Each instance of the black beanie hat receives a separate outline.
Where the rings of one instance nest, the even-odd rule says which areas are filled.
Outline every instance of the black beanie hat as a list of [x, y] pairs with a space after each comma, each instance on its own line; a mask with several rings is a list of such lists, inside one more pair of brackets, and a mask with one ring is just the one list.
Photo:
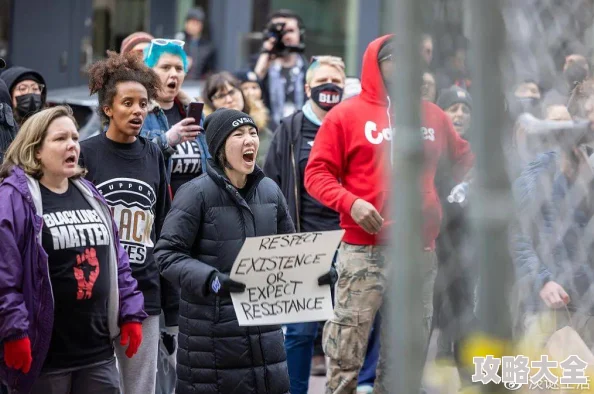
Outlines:
[[234, 109], [220, 108], [206, 117], [204, 124], [206, 139], [209, 151], [212, 156], [215, 157], [220, 149], [224, 144], [227, 138], [233, 131], [242, 126], [247, 125], [253, 126], [257, 131], [257, 127], [253, 119], [248, 115], [243, 112]]
[[454, 85], [447, 89], [443, 89], [440, 93], [437, 101], [437, 105], [443, 110], [445, 110], [455, 104], [462, 103], [467, 105], [469, 109], [472, 109], [472, 100], [469, 92], [462, 88]]

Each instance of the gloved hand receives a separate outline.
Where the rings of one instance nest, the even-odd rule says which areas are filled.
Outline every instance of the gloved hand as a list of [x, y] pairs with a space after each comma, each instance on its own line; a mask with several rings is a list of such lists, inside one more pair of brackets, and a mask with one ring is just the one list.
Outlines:
[[209, 291], [213, 293], [218, 295], [226, 293], [242, 293], [245, 291], [246, 285], [242, 283], [232, 280], [229, 275], [218, 272], [215, 271], [211, 276], [209, 282]]
[[177, 342], [176, 338], [179, 332], [178, 326], [171, 327], [167, 327], [161, 330], [161, 338], [165, 347], [167, 351], [170, 356], [175, 352]]
[[121, 337], [120, 344], [123, 346], [128, 345], [128, 347], [125, 352], [125, 353], [128, 358], [132, 358], [137, 352], [142, 342], [142, 324], [138, 322], [130, 322], [122, 324], [121, 329]]
[[332, 286], [336, 283], [338, 279], [338, 275], [336, 270], [334, 266], [331, 266], [329, 271], [318, 278], [318, 284], [319, 286], [330, 285]]
[[29, 337], [26, 337], [21, 339], [4, 342], [4, 356], [6, 365], [10, 368], [20, 370], [24, 373], [28, 373], [32, 364], [31, 345]]

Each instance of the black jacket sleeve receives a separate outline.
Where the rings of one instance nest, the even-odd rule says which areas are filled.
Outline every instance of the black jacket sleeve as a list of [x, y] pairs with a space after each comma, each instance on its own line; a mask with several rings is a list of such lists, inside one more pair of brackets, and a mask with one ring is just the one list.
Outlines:
[[[266, 176], [270, 178], [281, 188], [281, 174], [282, 165], [281, 161], [283, 157], [282, 150], [283, 152], [283, 139], [284, 135], [283, 130], [283, 123], [278, 127], [273, 137], [269, 147], [263, 169]], [[290, 158], [284, 158], [287, 160]]]
[[295, 227], [292, 219], [289, 213], [287, 203], [285, 198], [280, 190], [281, 189], [277, 189], [278, 200], [277, 219], [277, 234], [295, 233]]
[[[165, 162], [161, 151], [155, 150], [158, 156], [160, 179], [156, 206], [155, 225], [157, 241], [159, 239], [165, 219], [171, 207], [171, 201], [168, 182], [167, 182]], [[174, 285], [162, 276], [160, 277], [161, 299], [161, 303], [164, 314], [166, 326], [174, 326], [178, 325], [179, 311], [179, 304], [180, 292], [178, 287]]]
[[184, 185], [177, 191], [176, 196], [162, 229], [160, 238], [155, 248], [155, 258], [164, 277], [175, 285], [179, 286], [189, 292], [199, 295], [206, 296], [208, 292], [208, 278], [217, 269], [192, 257], [190, 253], [199, 233], [204, 213], [204, 198], [199, 188], [194, 183], [190, 182]]

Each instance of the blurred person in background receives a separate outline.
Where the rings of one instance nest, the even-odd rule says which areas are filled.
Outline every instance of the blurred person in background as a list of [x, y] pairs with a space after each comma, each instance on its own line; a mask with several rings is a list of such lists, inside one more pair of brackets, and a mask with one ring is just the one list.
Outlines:
[[440, 94], [437, 104], [446, 114], [450, 119], [455, 129], [462, 138], [467, 139], [466, 134], [469, 130], [471, 125], [471, 118], [472, 100], [470, 94], [465, 89], [455, 86], [450, 87], [450, 88], [443, 90]]
[[114, 340], [120, 336], [117, 346], [122, 346], [127, 358], [133, 357], [143, 342], [141, 326], [147, 317], [143, 309], [144, 299], [131, 272], [128, 255], [121, 245], [116, 225], [106, 201], [94, 185], [84, 179], [86, 171], [77, 164], [80, 150], [75, 120], [69, 107], [59, 106], [41, 111], [29, 117], [6, 154], [0, 172], [0, 281], [0, 341], [3, 345], [0, 380], [8, 384], [11, 392], [39, 394], [72, 394], [85, 392], [118, 394], [120, 386], [114, 353]]
[[189, 10], [187, 14], [183, 31], [176, 34], [175, 38], [185, 42], [184, 50], [188, 55], [191, 60], [191, 64], [187, 73], [187, 78], [191, 80], [198, 80], [203, 79], [215, 71], [216, 61], [216, 48], [203, 35], [206, 16], [204, 11], [200, 6]]
[[187, 72], [187, 58], [183, 48], [183, 42], [176, 40], [154, 39], [144, 51], [144, 61], [147, 66], [153, 69], [160, 78], [161, 85], [155, 100], [151, 100], [148, 110], [148, 114], [144, 122], [140, 135], [154, 142], [160, 147], [166, 162], [168, 178], [173, 196], [183, 184], [205, 172], [207, 159], [210, 157], [201, 125], [204, 117], [197, 119], [187, 117], [188, 106], [194, 100], [182, 91], [182, 86]]
[[[341, 228], [346, 230], [338, 255], [337, 264], [338, 278], [333, 318], [326, 323], [323, 342], [325, 352], [329, 359], [326, 393], [355, 392], [357, 385], [357, 378], [364, 360], [368, 339], [375, 316], [383, 302], [390, 258], [387, 254], [387, 229], [394, 224], [387, 209], [392, 186], [384, 182], [392, 162], [391, 152], [393, 116], [387, 87], [394, 82], [394, 45], [392, 36], [383, 36], [370, 43], [363, 57], [361, 94], [339, 104], [327, 114], [316, 136], [305, 171], [305, 185], [307, 193], [327, 207], [339, 213]], [[460, 182], [474, 162], [474, 157], [467, 142], [458, 135], [446, 114], [437, 105], [422, 100], [421, 109], [423, 117], [421, 121], [425, 159], [421, 183], [423, 221], [423, 249], [419, 262], [423, 277], [422, 289], [423, 301], [422, 321], [417, 322], [423, 327], [424, 340], [428, 343], [433, 311], [433, 289], [437, 266], [434, 243], [440, 228], [441, 208], [434, 182], [435, 172], [441, 156], [448, 155], [455, 164], [455, 180]], [[377, 368], [377, 378], [374, 388], [375, 393], [387, 393], [385, 382], [391, 378], [385, 375], [382, 355]]]
[[[247, 70], [249, 71], [239, 71], [234, 74], [235, 78], [240, 82], [240, 87], [246, 100], [251, 102], [251, 104], [257, 111], [255, 119], [259, 127], [266, 128], [267, 132], [270, 132], [269, 127], [271, 126], [269, 112], [263, 101], [263, 94], [261, 82], [253, 71]], [[266, 117], [267, 124], [264, 126], [262, 117], [265, 115]]]
[[149, 46], [150, 42], [155, 38], [151, 34], [144, 32], [135, 32], [126, 37], [122, 42], [120, 48], [120, 53], [123, 54], [130, 52], [134, 52], [138, 53], [142, 55], [144, 53], [144, 49]]
[[422, 66], [428, 70], [432, 69], [433, 52], [434, 44], [432, 36], [429, 34], [423, 34], [421, 40], [421, 57], [423, 61], [423, 65]]
[[291, 10], [282, 9], [272, 12], [269, 16], [261, 52], [253, 68], [258, 77], [263, 82], [264, 102], [270, 110], [272, 120], [275, 127], [280, 123], [281, 119], [292, 114], [303, 106], [306, 98], [304, 88], [306, 71], [309, 64], [302, 54], [305, 48], [304, 39], [305, 29], [301, 17]]
[[434, 75], [430, 71], [425, 71], [422, 76], [421, 98], [430, 102], [435, 103], [436, 97], [436, 83]]
[[449, 50], [446, 50], [446, 62], [445, 66], [437, 70], [436, 77], [437, 87], [438, 91], [448, 88], [453, 85], [461, 87], [467, 90], [470, 90], [471, 82], [471, 77], [467, 65], [467, 54], [468, 40], [463, 36], [458, 36], [454, 41]]
[[206, 81], [202, 93], [202, 98], [205, 104], [205, 114], [207, 115], [215, 111], [220, 108], [234, 109], [248, 114], [255, 122], [259, 130], [259, 138], [260, 146], [256, 161], [259, 166], [263, 166], [269, 147], [272, 136], [272, 132], [268, 129], [269, 123], [269, 113], [265, 107], [254, 102], [247, 96], [243, 93], [241, 81], [228, 72], [224, 71], [211, 75]]
[[542, 117], [541, 98], [541, 90], [539, 85], [535, 80], [527, 79], [516, 86], [514, 93], [515, 102], [519, 105], [518, 109], [522, 112], [528, 112], [537, 117]]
[[568, 105], [572, 100], [572, 96], [576, 93], [576, 89], [582, 82], [590, 77], [590, 66], [585, 54], [585, 50], [578, 49], [564, 57], [561, 75], [553, 82], [553, 88], [546, 93], [544, 101], [561, 101]]
[[[473, 249], [470, 240], [470, 226], [467, 201], [460, 203], [448, 201], [448, 197], [457, 184], [454, 180], [454, 164], [449, 157], [441, 157], [435, 177], [435, 184], [443, 210], [440, 233], [436, 241], [436, 252], [438, 260], [438, 268], [434, 291], [434, 315], [433, 328], [438, 330], [436, 361], [454, 361], [464, 384], [471, 383], [471, 377], [466, 375], [461, 358], [461, 344], [475, 326], [474, 303], [476, 268], [473, 264], [476, 260], [473, 255]], [[466, 90], [455, 85], [440, 92], [437, 104], [450, 119], [456, 131], [463, 139], [468, 140], [471, 133], [472, 109], [472, 98]]]
[[47, 92], [45, 80], [41, 74], [34, 70], [22, 67], [16, 66], [7, 69], [0, 74], [0, 79], [2, 79], [8, 87], [12, 100], [13, 114], [16, 121], [20, 126], [30, 116], [46, 107], [46, 102]]
[[[341, 102], [346, 79], [344, 62], [341, 58], [330, 56], [315, 56], [306, 73], [305, 93], [308, 98], [302, 109], [283, 119], [272, 140], [263, 169], [266, 175], [277, 183], [288, 203], [289, 211], [298, 232], [332, 231], [340, 229], [338, 213], [322, 205], [305, 190], [304, 182], [306, 165], [318, 131], [326, 115]], [[292, 394], [307, 394], [314, 350], [314, 344], [318, 331], [318, 322], [290, 324], [286, 325], [285, 342]], [[325, 365], [323, 356], [318, 362]]]
[[359, 78], [355, 77], [347, 77], [345, 83], [345, 85], [343, 93], [343, 100], [345, 100], [358, 95], [360, 94], [362, 89], [361, 86], [361, 82]]
[[[572, 327], [590, 349], [594, 348], [594, 304], [591, 299], [594, 288], [594, 245], [592, 241], [591, 224], [594, 219], [593, 188], [594, 173], [588, 158], [589, 145], [593, 139], [574, 141], [575, 132], [564, 130], [558, 136], [558, 143], [546, 152], [538, 155], [522, 172], [513, 187], [517, 210], [516, 216], [517, 220], [512, 236], [511, 250], [519, 287], [524, 289], [521, 300], [524, 311], [519, 317], [524, 338], [520, 349], [522, 353], [530, 356], [541, 354], [547, 341], [554, 332], [567, 325]], [[590, 121], [594, 121], [593, 95], [589, 95], [584, 105]], [[551, 107], [549, 117], [567, 119], [564, 109]]]
[[261, 102], [263, 106], [263, 99], [262, 82], [254, 72], [250, 70], [245, 71], [237, 71], [234, 75], [238, 81], [239, 79], [241, 89], [245, 97], [248, 98], [254, 102]]
[[81, 142], [80, 163], [88, 171], [85, 177], [94, 184], [105, 197], [118, 227], [122, 243], [129, 256], [133, 275], [138, 282], [144, 297], [144, 309], [149, 316], [142, 324], [143, 345], [134, 359], [125, 359], [123, 347], [116, 347], [123, 394], [155, 393], [156, 384], [158, 351], [160, 343], [160, 314], [164, 314], [165, 323], [171, 332], [175, 332], [178, 324], [179, 290], [162, 278], [153, 254], [154, 245], [159, 237], [162, 225], [171, 204], [164, 161], [160, 148], [140, 135], [151, 100], [157, 97], [161, 84], [158, 75], [144, 64], [140, 57], [130, 52], [123, 55], [108, 51], [108, 58], [94, 63], [89, 70], [89, 94], [97, 94], [101, 119], [106, 127], [106, 131]]
[[12, 101], [9, 90], [4, 81], [0, 78], [0, 162], [3, 161], [4, 154], [16, 136], [17, 132], [17, 125], [12, 112]]

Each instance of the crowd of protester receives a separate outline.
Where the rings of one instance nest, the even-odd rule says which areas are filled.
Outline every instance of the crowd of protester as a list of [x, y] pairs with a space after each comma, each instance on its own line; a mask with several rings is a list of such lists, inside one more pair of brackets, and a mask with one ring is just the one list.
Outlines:
[[[119, 53], [112, 52], [89, 68], [89, 94], [96, 94], [103, 127], [98, 135], [80, 142], [76, 122], [69, 107], [46, 105], [47, 85], [42, 71], [13, 66], [0, 73], [0, 379], [9, 392], [41, 394], [98, 393], [232, 393], [307, 394], [310, 374], [326, 375], [326, 394], [388, 393], [381, 334], [388, 327], [380, 321], [393, 259], [388, 253], [389, 231], [395, 224], [388, 207], [394, 186], [386, 181], [393, 163], [394, 110], [388, 91], [394, 79], [394, 39], [389, 35], [372, 40], [363, 55], [360, 82], [350, 86], [343, 59], [325, 54], [305, 58], [304, 21], [291, 10], [277, 10], [268, 17], [269, 29], [282, 26], [282, 40], [267, 36], [260, 51], [240, 70], [216, 70], [216, 48], [203, 37], [205, 12], [192, 8], [185, 21], [184, 30], [172, 38], [160, 38], [138, 31], [123, 40]], [[538, 331], [544, 342], [567, 319], [550, 319], [550, 310], [567, 307], [569, 321], [580, 322], [578, 332], [591, 349], [594, 344], [591, 292], [594, 275], [591, 264], [594, 172], [589, 137], [569, 144], [534, 143], [534, 127], [518, 120], [526, 113], [556, 131], [555, 122], [594, 121], [594, 86], [587, 53], [567, 53], [558, 78], [546, 92], [536, 79], [520, 79], [505, 100], [511, 126], [504, 141], [517, 213], [510, 231], [510, 250], [516, 271], [519, 307], [514, 314], [516, 334]], [[461, 358], [461, 344], [476, 326], [477, 267], [467, 209], [472, 200], [473, 132], [472, 72], [466, 64], [467, 39], [454, 39], [443, 66], [435, 66], [433, 38], [427, 34], [421, 39], [422, 79], [420, 85], [424, 163], [420, 184], [423, 247], [418, 264], [422, 273], [422, 323], [425, 345], [437, 334], [437, 358], [457, 364], [463, 384], [471, 384]], [[345, 233], [331, 269], [316, 282], [333, 287], [334, 315], [329, 321], [246, 327], [239, 326], [229, 294], [245, 292], [245, 284], [232, 280], [229, 273], [246, 237], [345, 229]], [[204, 79], [200, 97], [191, 97], [183, 90], [185, 79]], [[172, 361], [170, 373], [162, 373], [161, 346]], [[202, 117], [191, 117], [191, 105], [204, 103]], [[469, 195], [452, 201], [455, 189]]]

